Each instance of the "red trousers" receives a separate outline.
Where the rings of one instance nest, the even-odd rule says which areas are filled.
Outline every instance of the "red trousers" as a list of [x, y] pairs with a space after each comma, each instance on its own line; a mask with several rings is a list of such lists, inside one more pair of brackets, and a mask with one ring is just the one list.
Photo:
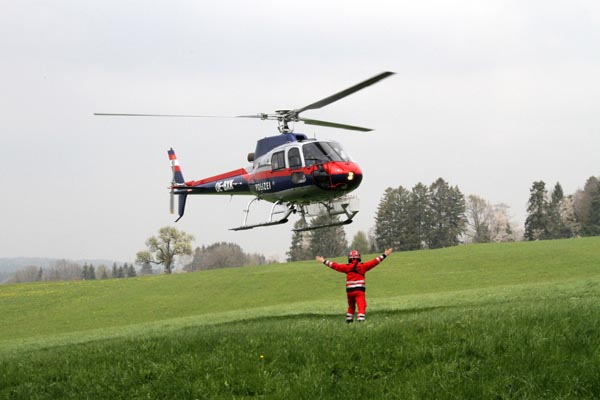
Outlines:
[[366, 300], [365, 291], [356, 290], [355, 291], [347, 292], [348, 308], [347, 314], [354, 314], [355, 312], [356, 306], [358, 306], [358, 314], [365, 315], [367, 305]]

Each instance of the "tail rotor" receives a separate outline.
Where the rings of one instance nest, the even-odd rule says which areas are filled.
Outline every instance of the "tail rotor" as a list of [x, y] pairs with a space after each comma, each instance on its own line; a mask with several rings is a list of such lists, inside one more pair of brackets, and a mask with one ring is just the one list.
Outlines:
[[174, 214], [174, 186], [173, 188], [174, 182], [171, 183], [170, 198], [170, 214]]

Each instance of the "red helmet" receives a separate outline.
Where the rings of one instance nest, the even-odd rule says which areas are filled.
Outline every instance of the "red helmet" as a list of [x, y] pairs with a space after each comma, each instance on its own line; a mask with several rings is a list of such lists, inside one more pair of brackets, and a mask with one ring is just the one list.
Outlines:
[[358, 260], [359, 262], [361, 261], [361, 257], [360, 252], [356, 250], [351, 250], [348, 256], [348, 261], [351, 262], [354, 260]]

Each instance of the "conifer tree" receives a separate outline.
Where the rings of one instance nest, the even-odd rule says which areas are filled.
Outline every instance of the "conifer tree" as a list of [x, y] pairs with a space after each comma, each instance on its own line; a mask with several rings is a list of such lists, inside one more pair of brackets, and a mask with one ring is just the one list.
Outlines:
[[[344, 255], [348, 248], [345, 232], [343, 226], [333, 226], [331, 227], [321, 228], [310, 231], [310, 247], [311, 257], [319, 255], [326, 257], [336, 257]], [[314, 226], [319, 226], [332, 222], [332, 217], [325, 215], [323, 216], [315, 217], [311, 223]], [[335, 222], [339, 221], [338, 217], [334, 217], [333, 222]]]
[[368, 253], [370, 248], [369, 243], [367, 236], [364, 232], [359, 230], [355, 235], [353, 239], [352, 243], [350, 247], [354, 250], [357, 250], [362, 254]]
[[382, 248], [388, 248], [392, 247], [399, 250], [405, 250], [411, 248], [409, 243], [410, 237], [409, 222], [410, 218], [409, 214], [410, 210], [410, 193], [401, 186], [397, 188], [387, 188], [379, 204], [376, 219], [375, 234], [377, 247]]
[[114, 262], [112, 268], [111, 274], [111, 278], [118, 278], [118, 271], [116, 262]]
[[396, 190], [390, 187], [388, 187], [385, 191], [379, 203], [375, 220], [375, 240], [378, 248], [388, 248], [394, 246], [397, 234], [396, 225], [394, 218], [395, 213], [394, 208], [394, 198], [396, 195]]
[[[393, 206], [394, 210], [394, 219], [396, 226], [395, 231], [398, 232], [392, 247], [400, 250], [410, 250], [412, 246], [410, 241], [411, 237], [410, 230], [410, 222], [411, 218], [410, 214], [411, 200], [410, 192], [400, 185], [396, 190], [396, 195], [394, 198], [394, 202]], [[390, 247], [382, 247], [386, 249]]]
[[583, 190], [578, 191], [574, 200], [574, 209], [576, 218], [581, 230], [581, 234], [585, 236], [591, 236], [600, 235], [600, 180], [592, 175], [586, 182]]
[[548, 236], [549, 226], [547, 192], [545, 186], [545, 182], [541, 181], [535, 181], [530, 190], [530, 197], [528, 203], [527, 212], [528, 214], [525, 223], [525, 232], [524, 237], [528, 240], [533, 240], [546, 239]]
[[[289, 249], [287, 253], [287, 262], [294, 261], [307, 260], [312, 258], [310, 247], [310, 233], [307, 231], [294, 231], [292, 235], [292, 241]], [[305, 224], [304, 220], [300, 219], [294, 224], [294, 228], [303, 228]]]
[[96, 279], [96, 275], [94, 267], [91, 263], [88, 267], [88, 275], [87, 279], [94, 280]]
[[148, 262], [143, 262], [142, 265], [140, 272], [141, 275], [151, 275], [153, 274], [153, 270], [151, 264]]
[[557, 182], [551, 194], [550, 201], [548, 204], [548, 232], [547, 239], [557, 239], [570, 237], [570, 233], [563, 215], [564, 205], [565, 199], [562, 186]]
[[596, 236], [600, 235], [600, 181], [594, 190], [592, 190], [590, 194], [590, 206], [587, 218], [587, 222], [584, 228], [584, 234], [591, 236]]
[[428, 248], [438, 248], [452, 246], [456, 245], [460, 243], [460, 237], [464, 231], [466, 222], [465, 215], [465, 203], [464, 196], [457, 187], [450, 187], [447, 182], [440, 178], [430, 186], [430, 205], [432, 220], [431, 229], [428, 238]]
[[432, 222], [430, 199], [430, 191], [427, 186], [419, 182], [411, 191], [410, 196], [408, 230], [409, 237], [408, 240], [410, 250], [415, 250], [424, 248], [427, 244]]

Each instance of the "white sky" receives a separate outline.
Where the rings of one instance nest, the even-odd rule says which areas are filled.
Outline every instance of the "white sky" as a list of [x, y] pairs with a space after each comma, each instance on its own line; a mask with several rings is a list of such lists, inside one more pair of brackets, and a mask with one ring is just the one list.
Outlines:
[[[246, 155], [253, 150], [257, 139], [277, 133], [274, 122], [237, 119], [105, 118], [91, 115], [95, 112], [186, 113], [209, 115], [243, 115], [304, 106], [388, 69], [398, 74], [325, 108], [307, 112], [302, 116], [375, 128], [373, 133], [363, 134], [298, 124], [295, 131], [341, 141], [366, 174], [360, 189], [361, 211], [346, 231], [349, 242], [356, 231], [372, 228], [377, 205], [386, 187], [428, 185], [440, 176], [467, 194], [477, 194], [494, 203], [507, 202], [516, 222], [523, 224], [531, 183], [543, 179], [550, 188], [559, 180], [567, 194], [576, 191], [590, 175], [600, 175], [600, 2], [588, 1], [326, 1], [74, 1], [6, 1], [0, 14], [0, 128], [2, 155], [0, 159], [0, 257], [28, 256], [133, 260], [147, 238], [175, 219], [168, 212], [168, 186], [171, 176], [166, 150], [174, 146], [188, 181], [247, 166]], [[240, 244], [247, 251], [283, 258], [290, 245], [292, 224], [235, 233], [227, 229], [241, 224], [248, 197], [197, 197], [189, 198], [185, 217], [176, 226], [196, 236], [195, 246], [224, 240]], [[268, 204], [256, 208], [255, 219], [265, 219]]]

